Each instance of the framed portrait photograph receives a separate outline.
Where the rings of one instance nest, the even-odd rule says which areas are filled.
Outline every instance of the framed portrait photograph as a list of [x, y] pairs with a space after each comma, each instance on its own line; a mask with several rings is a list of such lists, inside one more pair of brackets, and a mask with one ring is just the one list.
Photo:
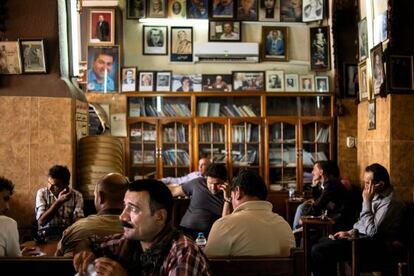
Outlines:
[[232, 72], [233, 78], [233, 90], [236, 91], [264, 91], [265, 89], [265, 72], [263, 71], [234, 71]]
[[361, 61], [367, 58], [368, 56], [368, 36], [367, 23], [367, 19], [365, 18], [358, 22], [358, 35], [359, 55], [359, 61]]
[[292, 74], [285, 74], [285, 91], [292, 92], [298, 92], [299, 90], [299, 78], [298, 74], [294, 74], [290, 73]]
[[316, 92], [329, 92], [329, 76], [315, 76], [315, 80]]
[[208, 17], [209, 5], [208, 7], [209, 1], [207, 0], [187, 0], [186, 4], [187, 8], [187, 18], [190, 19], [208, 19]]
[[320, 71], [326, 71], [330, 69], [330, 65], [329, 34], [329, 27], [325, 26], [326, 27], [316, 27], [310, 28], [310, 39], [311, 45], [310, 49], [311, 65], [311, 70]]
[[233, 42], [241, 41], [241, 22], [239, 21], [211, 21], [210, 19], [209, 24], [209, 41], [229, 41], [227, 42], [235, 41]]
[[409, 91], [414, 89], [413, 64], [413, 57], [406, 55], [389, 55], [388, 67], [389, 87], [393, 91]]
[[[20, 52], [19, 43], [18, 41], [0, 41], [0, 74], [21, 74], [22, 72], [22, 65]], [[36, 54], [35, 52], [36, 56], [37, 58], [37, 52]]]
[[173, 76], [172, 91], [177, 92], [185, 92], [202, 91], [202, 84], [201, 86], [202, 80], [202, 75], [200, 74], [186, 75], [178, 74], [174, 74]]
[[168, 0], [168, 17], [174, 19], [185, 19], [186, 17], [186, 0]]
[[115, 9], [91, 9], [89, 12], [89, 44], [94, 44], [98, 45], [102, 44], [109, 45], [115, 45]]
[[359, 85], [358, 72], [358, 66], [355, 64], [345, 64], [344, 67], [344, 93], [345, 97], [356, 97], [358, 94]]
[[280, 6], [280, 21], [285, 22], [302, 22], [302, 0], [279, 0], [281, 1]]
[[170, 62], [193, 62], [193, 27], [177, 27], [171, 26], [171, 47]]
[[308, 22], [322, 20], [324, 16], [324, 0], [303, 0], [302, 7], [303, 7], [302, 14], [302, 21], [304, 22]]
[[258, 5], [257, 0], [238, 0], [237, 3], [237, 13], [236, 18], [237, 20], [248, 21], [257, 21], [258, 19]]
[[167, 92], [171, 91], [172, 72], [170, 71], [159, 71], [161, 72], [156, 72], [156, 91], [160, 91]]
[[266, 91], [269, 92], [280, 92], [284, 91], [284, 71], [280, 70], [267, 70], [266, 73]]
[[282, 0], [258, 0], [259, 2], [259, 21], [280, 21], [280, 1]]
[[381, 87], [383, 84], [385, 80], [384, 68], [383, 59], [382, 43], [378, 43], [374, 48], [372, 48], [370, 52], [371, 68], [372, 79], [373, 93], [374, 96], [380, 94]]
[[121, 91], [124, 92], [129, 92], [136, 91], [136, 67], [123, 67], [121, 70]]
[[300, 75], [300, 91], [303, 92], [311, 92], [315, 91], [314, 76], [315, 75]]
[[147, 17], [150, 18], [163, 18], [167, 17], [167, 12], [166, 1], [168, 0], [148, 0], [147, 3]]
[[154, 72], [150, 71], [140, 71], [139, 74], [139, 91], [153, 91], [154, 89], [154, 76], [155, 76]]
[[374, 98], [373, 100], [369, 101], [368, 106], [368, 130], [372, 130], [376, 129], [376, 103]]
[[388, 17], [388, 13], [389, 12], [385, 11], [383, 13], [376, 15], [375, 15], [374, 19], [373, 34], [373, 44], [375, 45], [386, 40], [388, 37], [387, 33], [388, 25], [388, 21], [387, 23]]
[[143, 45], [143, 55], [168, 55], [168, 26], [153, 26], [143, 25], [143, 40], [142, 38]]
[[143, 18], [145, 17], [146, 5], [146, 1], [144, 0], [127, 0], [127, 19], [138, 19]]
[[232, 75], [228, 74], [203, 74], [202, 77], [202, 90], [205, 91], [221, 91], [228, 92], [232, 91]]
[[210, 18], [213, 19], [234, 19], [235, 17], [235, 0], [218, 0], [220, 1], [211, 1], [210, 3], [212, 2], [212, 5], [210, 7], [211, 11], [210, 12]]
[[360, 101], [370, 98], [370, 90], [368, 74], [367, 62], [364, 60], [358, 64], [358, 73], [359, 93], [359, 97]]
[[19, 41], [20, 51], [23, 67], [23, 73], [47, 73], [45, 54], [44, 39], [33, 40], [29, 40], [21, 39]]
[[262, 26], [262, 37], [261, 42], [262, 52], [261, 50], [262, 56], [262, 61], [288, 61], [288, 31], [287, 27], [271, 26]]
[[114, 45], [112, 46], [88, 46], [88, 64], [87, 85], [87, 89], [89, 92], [112, 93], [119, 91], [119, 45]]

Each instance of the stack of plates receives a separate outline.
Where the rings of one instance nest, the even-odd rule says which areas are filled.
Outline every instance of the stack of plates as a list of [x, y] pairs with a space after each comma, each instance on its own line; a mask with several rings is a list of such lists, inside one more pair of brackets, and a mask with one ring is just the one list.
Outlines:
[[79, 189], [85, 199], [94, 199], [94, 189], [96, 184], [101, 178], [107, 174], [116, 172], [125, 175], [124, 158], [124, 153], [125, 143], [124, 139], [110, 136], [89, 136], [81, 139], [80, 138], [78, 150], [78, 165]]

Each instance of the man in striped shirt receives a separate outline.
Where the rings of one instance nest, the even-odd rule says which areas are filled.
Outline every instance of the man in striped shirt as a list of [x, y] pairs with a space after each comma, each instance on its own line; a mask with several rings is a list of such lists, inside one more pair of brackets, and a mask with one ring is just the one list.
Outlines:
[[[85, 271], [95, 270], [98, 275], [207, 275], [211, 275], [206, 258], [201, 249], [189, 238], [171, 227], [173, 199], [170, 191], [162, 182], [150, 179], [133, 181], [129, 186], [124, 199], [125, 206], [120, 218], [124, 228], [124, 233], [111, 236], [101, 239], [93, 237], [76, 248], [78, 252], [74, 257], [74, 266], [81, 276]], [[89, 265], [93, 263], [94, 269]]]

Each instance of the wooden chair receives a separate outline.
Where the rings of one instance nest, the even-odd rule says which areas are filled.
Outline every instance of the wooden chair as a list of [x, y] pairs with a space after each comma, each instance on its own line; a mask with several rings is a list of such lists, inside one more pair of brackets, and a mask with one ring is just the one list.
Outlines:
[[75, 275], [76, 271], [74, 270], [73, 263], [71, 258], [61, 257], [48, 257], [0, 257], [0, 261], [1, 275], [7, 276], [12, 275], [19, 275], [42, 276], [52, 275], [67, 276], [71, 276]]
[[291, 257], [259, 257], [255, 256], [220, 258], [209, 258], [210, 268], [214, 276], [292, 276], [300, 276], [304, 275], [304, 257], [303, 250], [299, 249], [292, 249]]

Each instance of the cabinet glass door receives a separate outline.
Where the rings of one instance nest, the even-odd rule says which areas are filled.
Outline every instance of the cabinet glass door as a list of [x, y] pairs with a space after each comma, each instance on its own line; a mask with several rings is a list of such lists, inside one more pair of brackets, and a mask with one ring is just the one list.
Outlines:
[[260, 174], [261, 147], [260, 146], [260, 123], [242, 122], [237, 123], [231, 123], [231, 159], [231, 177], [237, 176], [239, 170], [243, 168], [247, 168], [255, 171]]
[[312, 177], [311, 173], [313, 168], [313, 164], [317, 161], [322, 161], [331, 159], [331, 147], [330, 138], [331, 128], [329, 123], [317, 122], [310, 122], [303, 124], [302, 129], [302, 139], [303, 147], [302, 158], [304, 175], [303, 182], [304, 187], [311, 184]]
[[208, 158], [215, 163], [220, 163], [227, 164], [226, 153], [227, 155], [226, 140], [226, 129], [224, 124], [213, 122], [207, 122], [198, 125], [198, 158]]
[[162, 151], [162, 177], [177, 177], [185, 175], [190, 172], [190, 153], [189, 148], [190, 144], [189, 137], [189, 125], [184, 123], [178, 122], [173, 122], [161, 125], [162, 143], [161, 147]]
[[156, 160], [157, 154], [157, 148], [156, 144], [157, 136], [157, 125], [155, 124], [144, 122], [138, 122], [130, 125], [130, 178], [132, 179], [157, 178], [157, 164]]
[[269, 161], [268, 172], [270, 188], [272, 190], [277, 190], [286, 189], [290, 187], [296, 188], [297, 178], [297, 148], [296, 129], [296, 125], [294, 124], [283, 122], [270, 123], [268, 127], [268, 148], [269, 150], [268, 155]]

